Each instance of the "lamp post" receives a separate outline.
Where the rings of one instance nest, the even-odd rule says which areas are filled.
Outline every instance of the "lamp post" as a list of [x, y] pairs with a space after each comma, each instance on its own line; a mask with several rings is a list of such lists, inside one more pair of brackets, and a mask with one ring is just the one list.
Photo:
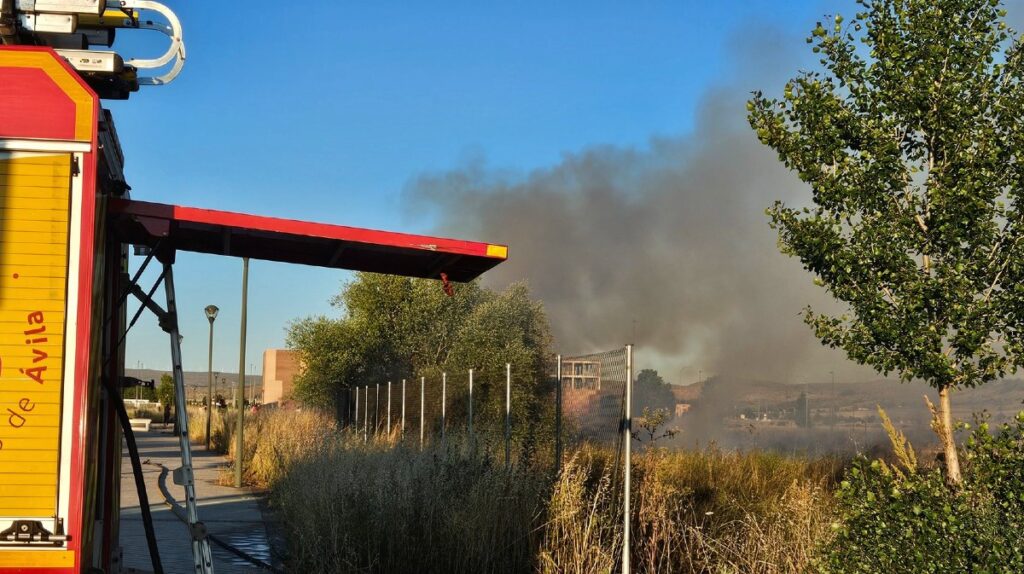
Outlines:
[[220, 309], [214, 305], [207, 305], [204, 310], [210, 326], [209, 337], [208, 374], [207, 418], [205, 432], [205, 442], [206, 450], [210, 451], [210, 441], [212, 412], [213, 390], [212, 356], [213, 346], [213, 336], [214, 322]]

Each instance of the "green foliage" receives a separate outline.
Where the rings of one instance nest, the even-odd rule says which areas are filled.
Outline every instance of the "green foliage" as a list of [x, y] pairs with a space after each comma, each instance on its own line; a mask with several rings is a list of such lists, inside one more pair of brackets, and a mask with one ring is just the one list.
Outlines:
[[160, 382], [156, 390], [156, 394], [160, 403], [166, 407], [169, 406], [173, 409], [175, 398], [175, 388], [173, 378], [170, 374], [165, 373], [161, 377]]
[[[979, 423], [965, 446], [965, 470], [963, 484], [957, 489], [950, 489], [939, 469], [919, 469], [906, 466], [914, 457], [903, 455], [903, 469], [879, 461], [857, 460], [848, 471], [838, 493], [843, 519], [836, 527], [836, 537], [827, 547], [819, 571], [830, 573], [907, 573], [1024, 572], [1024, 431], [1024, 412], [1013, 424], [1002, 425], [994, 435], [986, 422]], [[902, 436], [895, 441], [908, 446]]]
[[1024, 304], [1024, 203], [1024, 124], [1019, 120], [1024, 98], [1024, 60], [1020, 44], [1003, 23], [1004, 11], [996, 0], [858, 0], [863, 10], [847, 23], [840, 15], [827, 25], [819, 23], [808, 40], [825, 69], [803, 73], [786, 84], [780, 100], [756, 94], [748, 105], [750, 123], [763, 143], [777, 151], [781, 161], [811, 187], [813, 204], [797, 208], [778, 202], [768, 211], [784, 252], [798, 258], [828, 292], [848, 306], [850, 312], [833, 317], [807, 309], [805, 319], [825, 344], [842, 349], [853, 359], [904, 379], [919, 378], [938, 388], [973, 386], [1001, 377], [1022, 363]]
[[677, 435], [680, 431], [676, 428], [672, 428], [666, 427], [673, 417], [672, 412], [667, 409], [658, 408], [653, 410], [649, 407], [644, 407], [641, 416], [635, 420], [636, 428], [632, 433], [633, 438], [649, 445], [652, 445], [662, 439], [670, 439]]
[[633, 401], [636, 408], [645, 408], [662, 409], [673, 411], [676, 401], [669, 384], [665, 382], [655, 369], [644, 369], [637, 375], [634, 385], [634, 392]]
[[[549, 329], [542, 305], [530, 299], [526, 285], [516, 284], [499, 293], [485, 288], [477, 282], [454, 285], [454, 296], [447, 296], [436, 281], [360, 273], [331, 302], [344, 313], [341, 318], [313, 317], [296, 321], [289, 327], [288, 346], [298, 350], [304, 367], [296, 382], [296, 397], [308, 404], [326, 408], [335, 407], [341, 394], [353, 387], [409, 380], [410, 408], [418, 404], [419, 377], [428, 378], [428, 412], [437, 402], [442, 371], [449, 374], [449, 417], [459, 418], [467, 390], [466, 380], [468, 369], [474, 369], [474, 419], [481, 427], [504, 418], [505, 363], [512, 363], [514, 416], [532, 417], [547, 406], [538, 401], [548, 382]], [[512, 425], [517, 433], [530, 432], [532, 425]]]
[[122, 389], [122, 397], [125, 399], [138, 399], [152, 401], [157, 401], [156, 389], [151, 387], [138, 386]]

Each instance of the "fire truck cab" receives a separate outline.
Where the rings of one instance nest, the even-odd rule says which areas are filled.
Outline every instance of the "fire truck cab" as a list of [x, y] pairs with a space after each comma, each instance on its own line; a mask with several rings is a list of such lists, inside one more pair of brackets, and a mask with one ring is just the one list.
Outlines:
[[[0, 573], [120, 573], [119, 537], [120, 485], [123, 440], [132, 436], [120, 395], [124, 379], [124, 341], [136, 317], [128, 318], [125, 301], [134, 296], [157, 314], [170, 339], [181, 416], [182, 474], [186, 502], [194, 503], [194, 490], [189, 490], [190, 459], [173, 286], [173, 262], [178, 250], [467, 282], [508, 257], [505, 246], [145, 202], [134, 199], [123, 172], [124, 158], [111, 114], [100, 107], [101, 98], [126, 98], [142, 86], [158, 86], [176, 79], [186, 58], [180, 22], [167, 7], [147, 0], [0, 0], [0, 379]], [[154, 58], [126, 58], [111, 50], [116, 34], [138, 30], [160, 33], [168, 38], [168, 51]], [[143, 265], [163, 265], [160, 281], [167, 295], [163, 307], [138, 283], [141, 272], [128, 276], [131, 245], [146, 256]], [[190, 508], [190, 527], [181, 536], [192, 536], [196, 572], [213, 572], [209, 549], [194, 504]]]

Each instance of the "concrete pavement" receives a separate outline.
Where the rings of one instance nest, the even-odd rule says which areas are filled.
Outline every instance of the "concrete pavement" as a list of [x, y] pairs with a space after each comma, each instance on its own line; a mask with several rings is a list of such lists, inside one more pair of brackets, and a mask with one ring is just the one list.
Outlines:
[[[249, 489], [219, 485], [221, 475], [227, 467], [226, 457], [206, 452], [202, 446], [193, 445], [192, 452], [199, 516], [209, 533], [257, 558], [271, 563], [271, 555], [258, 497]], [[183, 506], [184, 488], [174, 484], [170, 471], [161, 479], [162, 468], [154, 464], [143, 464], [143, 471], [163, 568], [167, 574], [188, 574], [194, 572], [189, 534], [186, 527], [165, 504], [158, 482], [163, 479], [172, 496]], [[121, 485], [121, 517], [120, 542], [123, 549], [124, 566], [142, 571], [152, 571], [131, 464], [125, 447], [123, 451]], [[161, 464], [171, 471], [181, 465], [178, 441], [168, 429], [154, 425], [149, 432], [135, 431], [141, 461]], [[211, 542], [215, 573], [220, 574], [266, 572]]]

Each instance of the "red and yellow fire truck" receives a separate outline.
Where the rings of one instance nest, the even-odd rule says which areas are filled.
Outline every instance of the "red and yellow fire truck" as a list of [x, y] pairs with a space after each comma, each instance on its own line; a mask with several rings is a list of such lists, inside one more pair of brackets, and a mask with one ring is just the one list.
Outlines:
[[[178, 250], [467, 282], [507, 258], [505, 246], [143, 202], [132, 197], [123, 172], [123, 157], [111, 113], [101, 108], [101, 98], [124, 99], [144, 86], [157, 86], [174, 80], [184, 65], [185, 51], [180, 22], [167, 7], [146, 0], [0, 0], [0, 369], [0, 572], [64, 573], [120, 571], [119, 496], [123, 440], [132, 436], [120, 397], [124, 376], [124, 341], [136, 317], [127, 317], [126, 302], [132, 296], [143, 302], [138, 309], [154, 311], [169, 336], [180, 415], [185, 415], [177, 316], [174, 298], [173, 264]], [[175, 474], [185, 493], [196, 572], [212, 572], [209, 545], [195, 506], [186, 420], [179, 427], [183, 465]], [[162, 33], [170, 45], [159, 58], [127, 59], [111, 49], [116, 33]], [[162, 268], [157, 284], [145, 290], [138, 283], [148, 265]], [[137, 272], [128, 276], [129, 246], [145, 256]], [[153, 294], [162, 284], [165, 304], [158, 304]]]

